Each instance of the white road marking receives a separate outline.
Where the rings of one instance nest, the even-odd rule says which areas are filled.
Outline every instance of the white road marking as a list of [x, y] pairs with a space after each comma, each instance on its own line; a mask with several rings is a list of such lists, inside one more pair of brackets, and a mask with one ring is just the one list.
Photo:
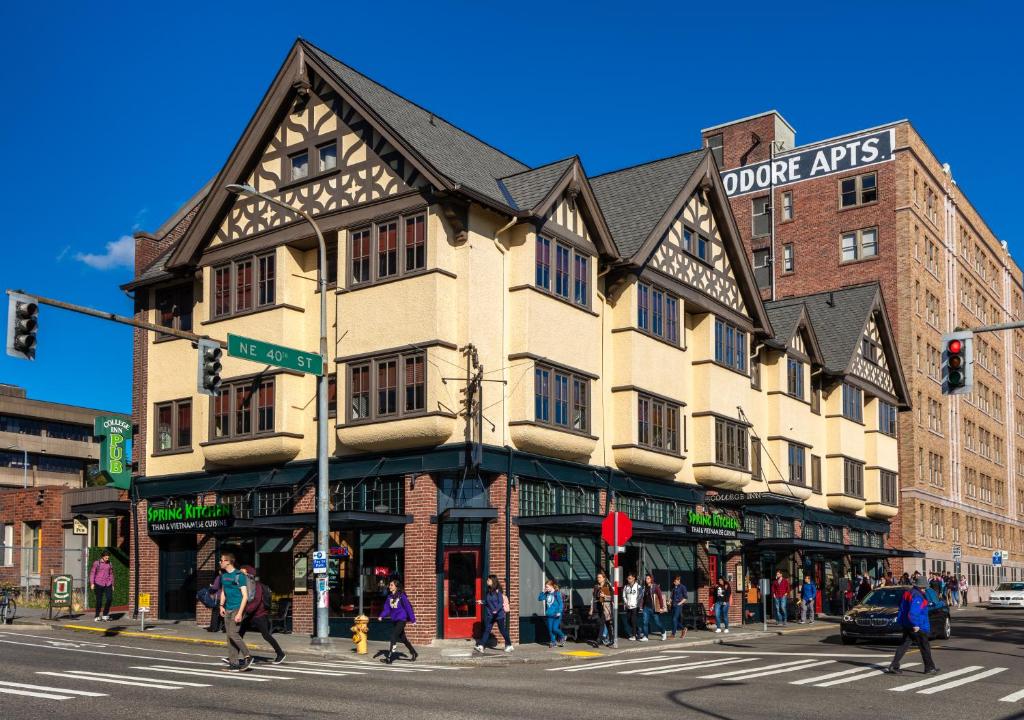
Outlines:
[[0, 688], [0, 694], [4, 694], [15, 695], [57, 700], [67, 700], [74, 699], [74, 696], [68, 695], [63, 695], [22, 690], [7, 688]]
[[791, 681], [790, 684], [799, 685], [810, 684], [835, 678], [860, 673], [868, 669], [879, 670], [884, 670], [884, 665], [873, 664], [873, 665], [864, 666], [864, 665], [845, 670], [803, 679], [795, 681]]
[[918, 692], [918, 694], [933, 694], [980, 680], [998, 674], [1007, 670], [1009, 668], [997, 667], [975, 675], [958, 679], [948, 683], [941, 685], [934, 686]]
[[217, 665], [220, 663], [212, 662], [204, 662], [164, 657], [159, 657], [118, 653], [106, 652], [98, 650], [90, 650], [82, 648], [73, 648], [41, 645], [37, 643], [20, 642], [11, 640], [0, 640], [0, 643], [15, 645], [27, 646], [35, 648], [69, 652], [73, 652], [103, 655], [109, 657], [116, 657], [138, 659], [155, 660], [161, 662], [177, 662], [201, 665]]
[[790, 661], [773, 665], [764, 666], [760, 668], [746, 669], [702, 676], [698, 676], [699, 679], [712, 679], [723, 678], [753, 672], [768, 671], [785, 667], [801, 666], [811, 661], [805, 660]]
[[999, 699], [999, 701], [1004, 702], [1015, 702], [1019, 700], [1024, 699], [1024, 689], [1016, 692]]
[[891, 691], [899, 692], [903, 692], [943, 682], [948, 679], [967, 674], [983, 669], [982, 666], [969, 666], [955, 670], [897, 687], [890, 688]]
[[[727, 658], [729, 659], [707, 660], [680, 665], [676, 665], [653, 669], [646, 668], [630, 672], [640, 674], [646, 676], [653, 676], [678, 672], [686, 669], [714, 667], [747, 662], [756, 660], [758, 658]], [[621, 671], [620, 674], [626, 674]]]
[[[97, 648], [107, 647], [128, 649], [133, 650], [140, 650], [138, 646], [110, 643], [101, 643], [85, 640], [76, 640], [73, 644]], [[185, 651], [156, 648], [145, 648], [146, 651], [179, 655], [187, 655], [192, 657], [209, 658], [215, 658], [219, 656], [215, 655], [210, 655]], [[52, 636], [42, 636], [34, 634], [21, 632], [13, 632], [0, 630], [0, 637], [5, 636], [31, 638], [52, 641]]]
[[104, 697], [108, 694], [88, 691], [73, 690], [49, 686], [44, 686], [27, 684], [7, 681], [0, 681], [0, 686], [29, 689], [33, 690], [52, 691], [75, 695], [79, 695], [89, 697]]
[[[801, 665], [760, 672], [755, 672], [747, 674], [743, 671], [730, 677], [722, 678], [728, 681], [744, 681], [749, 679], [762, 677], [799, 671], [836, 662], [828, 659], [823, 661], [814, 661], [806, 662]], [[706, 676], [697, 676], [700, 677], [708, 677]]]
[[[198, 669], [156, 666], [131, 666], [130, 669], [137, 669], [147, 671], [170, 673], [208, 678], [212, 679], [213, 672]], [[272, 677], [255, 677], [249, 674], [217, 672], [218, 679], [222, 676], [228, 679], [234, 679], [246, 681], [261, 682], [269, 682], [275, 680], [286, 680], [292, 678]], [[169, 680], [169, 682], [179, 682], [176, 680]]]
[[332, 676], [362, 675], [366, 673], [356, 671], [326, 671], [303, 669], [299, 669], [292, 667], [261, 667], [260, 670], [261, 673], [265, 671], [313, 675]]
[[288, 667], [296, 665], [324, 668], [340, 668], [344, 669], [351, 668], [397, 672], [429, 672], [437, 670], [444, 670], [449, 671], [467, 669], [462, 667], [451, 667], [404, 662], [400, 665], [388, 665], [380, 662], [360, 661], [326, 661], [322, 662], [308, 661], [295, 661], [288, 663]]
[[615, 667], [630, 664], [639, 664], [643, 663], [678, 659], [686, 656], [666, 656], [658, 655], [656, 656], [636, 659], [614, 660], [606, 660], [587, 662], [578, 666], [549, 668], [548, 671], [570, 672], [578, 672], [588, 670]]
[[[874, 669], [859, 675], [855, 675], [816, 684], [815, 687], [829, 687], [850, 682], [854, 682], [884, 674], [885, 666], [878, 669]], [[912, 662], [914, 663], [905, 663], [901, 665], [905, 668], [920, 665], [920, 663]]]
[[[47, 671], [37, 671], [36, 674], [59, 677], [66, 679], [73, 679], [144, 687], [156, 689], [181, 689], [181, 685], [192, 683], [174, 684], [161, 684], [152, 680], [145, 682], [139, 682], [131, 680], [121, 679], [117, 676], [90, 675], [77, 672], [73, 675]], [[209, 687], [209, 685], [197, 685], [201, 687]]]
[[862, 659], [885, 658], [891, 657], [892, 653], [880, 654], [848, 653], [826, 653], [804, 652], [781, 652], [771, 651], [767, 652], [757, 651], [723, 650], [709, 650], [682, 649], [678, 650], [668, 650], [662, 651], [668, 653], [702, 654], [747, 655], [791, 657], [834, 658], [847, 658]]

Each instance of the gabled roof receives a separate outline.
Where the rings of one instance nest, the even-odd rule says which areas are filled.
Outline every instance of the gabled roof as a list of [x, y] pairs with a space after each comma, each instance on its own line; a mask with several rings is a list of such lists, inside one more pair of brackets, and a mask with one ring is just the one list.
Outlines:
[[591, 185], [607, 221], [619, 253], [626, 258], [634, 256], [666, 214], [682, 188], [700, 165], [706, 150], [696, 151], [635, 166], [590, 178]]
[[502, 178], [499, 183], [503, 188], [506, 201], [513, 209], [525, 211], [531, 210], [540, 204], [577, 158], [573, 156], [533, 169], [523, 171], [519, 173]]
[[819, 363], [823, 363], [823, 354], [809, 313], [806, 306], [802, 303], [780, 305], [776, 303], [766, 304], [766, 311], [775, 334], [768, 344], [782, 350], [787, 349], [792, 339], [803, 326], [809, 343], [808, 353], [812, 360]]

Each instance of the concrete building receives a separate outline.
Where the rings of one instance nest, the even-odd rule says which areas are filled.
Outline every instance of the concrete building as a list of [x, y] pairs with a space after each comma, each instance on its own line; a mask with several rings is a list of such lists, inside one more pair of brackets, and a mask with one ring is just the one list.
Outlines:
[[[794, 129], [775, 110], [703, 130], [703, 143], [715, 153], [736, 219], [765, 298], [782, 298], [871, 281], [879, 281], [906, 366], [915, 412], [900, 415], [901, 514], [897, 522], [902, 546], [924, 550], [926, 558], [906, 562], [906, 570], [954, 570], [954, 547], [962, 553], [961, 571], [983, 598], [1000, 578], [1017, 580], [1024, 577], [1024, 448], [1015, 438], [1024, 436], [1024, 330], [985, 334], [977, 336], [974, 393], [960, 397], [941, 396], [941, 335], [955, 328], [1021, 320], [1024, 307], [1021, 269], [954, 179], [951, 169], [937, 158], [908, 120], [796, 146]], [[1010, 558], [1001, 575], [993, 566], [992, 553], [1005, 550]]]
[[[510, 591], [513, 640], [543, 637], [538, 593], [546, 576], [558, 579], [574, 609], [589, 606], [595, 573], [608, 565], [599, 525], [609, 508], [629, 512], [635, 529], [621, 563], [632, 572], [652, 572], [665, 587], [677, 573], [708, 610], [708, 586], [727, 575], [739, 590], [775, 568], [816, 573], [827, 593], [839, 575], [857, 569], [876, 575], [900, 552], [887, 538], [897, 507], [895, 416], [910, 403], [882, 294], [876, 284], [767, 305], [762, 301], [711, 152], [702, 150], [589, 178], [576, 156], [532, 169], [367, 78], [309, 43], [297, 41], [221, 172], [160, 229], [137, 237], [137, 278], [130, 284], [139, 317], [223, 340], [229, 333], [305, 350], [318, 347], [317, 256], [308, 224], [224, 187], [243, 182], [311, 212], [328, 236], [331, 526], [330, 589], [331, 634], [343, 635], [359, 612], [376, 617], [388, 579], [402, 578], [417, 610], [416, 640], [467, 638], [479, 629], [483, 579], [494, 573]], [[228, 549], [257, 568], [281, 608], [290, 607], [295, 632], [312, 633], [316, 378], [235, 357], [224, 358], [223, 393], [212, 399], [196, 393], [196, 351], [188, 341], [137, 332], [135, 343], [136, 498], [145, 522], [133, 588], [150, 593], [159, 616], [209, 618], [195, 603], [194, 589], [212, 580], [218, 552]], [[862, 337], [871, 338], [871, 358], [863, 356]]]

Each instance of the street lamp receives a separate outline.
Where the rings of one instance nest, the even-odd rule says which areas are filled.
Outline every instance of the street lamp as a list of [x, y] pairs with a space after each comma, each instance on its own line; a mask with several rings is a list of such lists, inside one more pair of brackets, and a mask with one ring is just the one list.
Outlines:
[[16, 447], [18, 446], [9, 446], [4, 449], [7, 450], [20, 450], [23, 454], [23, 489], [27, 488], [27, 470], [28, 466], [27, 459], [27, 449]]
[[[328, 450], [327, 367], [327, 286], [325, 272], [327, 266], [326, 245], [322, 232], [309, 213], [294, 207], [244, 184], [228, 184], [225, 189], [235, 194], [259, 198], [273, 205], [301, 216], [311, 225], [316, 235], [319, 247], [318, 284], [320, 295], [320, 354], [322, 358], [322, 371], [318, 380], [318, 439], [317, 460], [318, 474], [317, 497], [317, 550], [327, 556], [329, 548]], [[330, 645], [328, 633], [329, 612], [326, 590], [317, 590], [316, 625], [312, 645]]]

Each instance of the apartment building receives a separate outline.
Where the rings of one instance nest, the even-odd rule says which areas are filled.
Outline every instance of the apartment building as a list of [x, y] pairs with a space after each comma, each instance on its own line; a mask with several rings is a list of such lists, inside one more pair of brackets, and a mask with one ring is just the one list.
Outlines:
[[[635, 529], [620, 563], [633, 572], [652, 572], [664, 586], [677, 573], [702, 603], [718, 576], [728, 575], [738, 589], [777, 568], [816, 573], [826, 591], [838, 576], [858, 569], [875, 575], [905, 552], [888, 535], [898, 504], [896, 414], [911, 405], [883, 295], [876, 283], [767, 304], [762, 300], [711, 151], [700, 150], [589, 178], [577, 156], [532, 169], [300, 40], [296, 42], [221, 172], [156, 232], [137, 235], [136, 316], [221, 340], [229, 333], [307, 350], [318, 346], [317, 254], [309, 223], [224, 187], [241, 182], [310, 212], [326, 235], [328, 297], [331, 524], [329, 579], [330, 634], [345, 635], [357, 614], [378, 615], [388, 579], [401, 577], [417, 611], [416, 639], [467, 638], [479, 627], [483, 580], [496, 574], [509, 590], [514, 640], [543, 639], [542, 606], [535, 600], [547, 576], [559, 581], [574, 608], [589, 606], [595, 573], [609, 562], [598, 531], [609, 508], [629, 512]], [[228, 549], [255, 566], [281, 608], [290, 607], [294, 631], [312, 633], [316, 378], [226, 356], [220, 396], [196, 394], [196, 351], [188, 341], [138, 331], [135, 340], [136, 503], [144, 525], [132, 587], [150, 593], [159, 616], [207, 619], [193, 591], [213, 578], [217, 553]]]
[[[1024, 450], [1015, 439], [1024, 435], [1024, 330], [977, 335], [974, 392], [961, 398], [941, 395], [942, 334], [958, 327], [970, 328], [1022, 319], [1022, 277], [1020, 268], [954, 179], [951, 168], [940, 161], [908, 120], [796, 146], [794, 128], [778, 113], [773, 111], [702, 130], [703, 141], [715, 154], [764, 298], [783, 298], [871, 281], [880, 282], [908, 376], [914, 412], [899, 416], [902, 511], [896, 523], [902, 546], [923, 550], [925, 558], [908, 560], [905, 569], [961, 571], [983, 599], [999, 579], [1024, 579]], [[993, 566], [992, 553], [1004, 551], [1010, 556], [1001, 570]]]

